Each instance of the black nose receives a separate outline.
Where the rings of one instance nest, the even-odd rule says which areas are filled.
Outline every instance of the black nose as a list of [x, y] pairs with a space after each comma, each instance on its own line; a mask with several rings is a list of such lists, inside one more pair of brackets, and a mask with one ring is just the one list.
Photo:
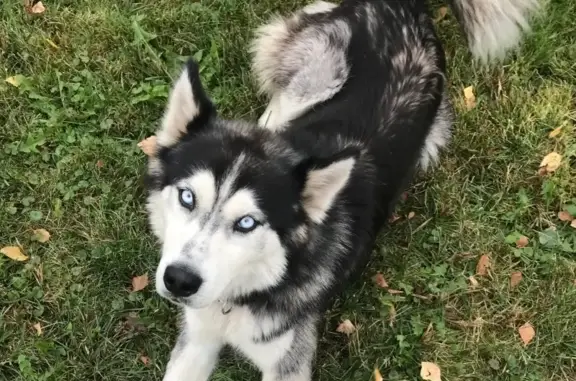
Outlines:
[[203, 282], [202, 278], [193, 271], [185, 267], [176, 265], [169, 265], [166, 269], [163, 277], [164, 283], [168, 291], [170, 291], [175, 297], [187, 297], [197, 292]]

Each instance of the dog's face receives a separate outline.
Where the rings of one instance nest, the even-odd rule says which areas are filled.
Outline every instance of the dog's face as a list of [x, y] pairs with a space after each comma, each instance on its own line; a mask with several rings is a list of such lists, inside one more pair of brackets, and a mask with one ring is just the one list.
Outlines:
[[280, 136], [246, 123], [221, 120], [217, 117], [212, 104], [203, 92], [195, 63], [191, 61], [175, 85], [170, 98], [162, 127], [157, 135], [158, 153], [150, 158], [148, 210], [152, 228], [162, 244], [162, 256], [156, 274], [156, 290], [163, 296], [177, 303], [194, 308], [205, 307], [219, 300], [228, 301], [273, 287], [282, 281], [289, 266], [291, 250], [307, 243], [310, 225], [322, 223], [337, 195], [347, 182], [355, 162], [355, 152], [346, 152], [331, 158], [311, 158], [295, 151]]

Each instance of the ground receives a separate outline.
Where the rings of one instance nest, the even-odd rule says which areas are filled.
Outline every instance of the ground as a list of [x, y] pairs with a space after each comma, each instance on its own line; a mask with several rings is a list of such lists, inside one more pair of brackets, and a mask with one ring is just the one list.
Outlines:
[[[0, 9], [0, 246], [21, 245], [30, 259], [21, 263], [0, 255], [0, 380], [30, 381], [115, 380], [160, 380], [176, 333], [176, 310], [156, 295], [152, 286], [131, 294], [131, 277], [147, 273], [153, 276], [159, 250], [146, 224], [142, 178], [146, 160], [135, 144], [156, 130], [170, 83], [184, 59], [192, 54], [201, 61], [202, 77], [225, 116], [255, 119], [264, 110], [264, 99], [258, 97], [248, 67], [247, 45], [253, 29], [276, 11], [288, 11], [302, 6], [304, 1], [209, 0], [201, 2], [174, 0], [46, 0], [44, 14], [27, 15], [20, 0], [3, 0]], [[458, 114], [454, 138], [438, 168], [418, 178], [398, 210], [399, 219], [382, 235], [366, 273], [327, 312], [316, 367], [317, 380], [371, 380], [373, 368], [379, 367], [385, 380], [418, 380], [421, 360], [439, 364], [445, 380], [576, 380], [576, 230], [556, 215], [564, 209], [576, 214], [576, 137], [574, 126], [576, 115], [576, 8], [571, 0], [554, 0], [518, 52], [505, 63], [488, 69], [473, 64], [451, 12], [437, 25], [448, 54], [450, 90]], [[228, 351], [212, 379], [217, 380], [258, 380], [256, 370]], [[553, 173], [537, 174], [542, 157], [554, 150], [563, 156], [561, 166]], [[535, 338], [524, 347], [517, 329], [528, 322], [535, 328]], [[478, 104], [468, 111], [462, 89], [473, 84]], [[335, 331], [342, 320], [349, 318], [358, 330], [349, 336]], [[33, 230], [41, 228], [52, 233], [48, 243], [32, 241]], [[478, 260], [486, 254], [492, 264], [485, 275], [476, 275]], [[397, 295], [374, 284], [372, 277], [379, 271]], [[524, 275], [518, 286], [509, 285], [512, 272]], [[529, 239], [526, 248], [516, 248], [521, 234]], [[550, 138], [549, 133], [560, 126], [559, 134]]]

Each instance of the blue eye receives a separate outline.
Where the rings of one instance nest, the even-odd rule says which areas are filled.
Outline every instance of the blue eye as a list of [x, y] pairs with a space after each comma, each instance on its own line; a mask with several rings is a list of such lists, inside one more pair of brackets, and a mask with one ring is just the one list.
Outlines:
[[192, 209], [194, 208], [195, 200], [194, 195], [192, 191], [188, 189], [180, 189], [179, 192], [179, 201], [181, 205], [188, 209]]
[[248, 215], [244, 216], [238, 220], [235, 224], [234, 229], [235, 230], [242, 233], [247, 233], [253, 230], [258, 226], [258, 222], [252, 217]]

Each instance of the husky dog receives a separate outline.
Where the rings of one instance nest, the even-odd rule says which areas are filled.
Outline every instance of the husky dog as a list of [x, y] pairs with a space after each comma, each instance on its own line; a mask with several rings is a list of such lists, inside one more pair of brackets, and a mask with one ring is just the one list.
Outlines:
[[[377, 234], [384, 225], [396, 201], [418, 168], [426, 169], [437, 160], [440, 150], [448, 143], [452, 121], [451, 108], [446, 94], [445, 57], [424, 0], [345, 0], [339, 5], [319, 1], [286, 18], [278, 18], [259, 30], [253, 46], [253, 67], [262, 91], [270, 97], [270, 103], [259, 124], [221, 119], [202, 86], [196, 62], [190, 60], [174, 85], [157, 138], [157, 152], [149, 159], [147, 208], [152, 229], [162, 244], [162, 255], [156, 274], [157, 293], [183, 308], [183, 328], [168, 365], [164, 381], [207, 381], [223, 346], [232, 345], [261, 369], [264, 381], [310, 381], [317, 342], [317, 325], [333, 296], [367, 263]], [[537, 0], [452, 0], [452, 6], [462, 25], [473, 53], [482, 60], [497, 59], [518, 43], [522, 31], [527, 30], [529, 13], [537, 9]]]

